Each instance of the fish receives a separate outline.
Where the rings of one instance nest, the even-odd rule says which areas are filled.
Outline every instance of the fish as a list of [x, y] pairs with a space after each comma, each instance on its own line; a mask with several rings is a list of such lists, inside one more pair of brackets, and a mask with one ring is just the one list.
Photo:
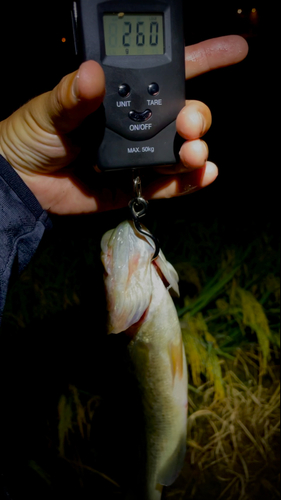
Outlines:
[[188, 390], [188, 379], [185, 353], [180, 325], [176, 309], [170, 293], [173, 289], [175, 294], [179, 296], [178, 277], [175, 269], [166, 259], [161, 249], [157, 258], [153, 260], [154, 248], [152, 241], [138, 232], [131, 221], [124, 221], [116, 228], [105, 233], [101, 241], [101, 257], [104, 268], [104, 280], [108, 312], [107, 333], [114, 334], [125, 332], [129, 340], [127, 347], [139, 388], [145, 428], [145, 448], [143, 470], [143, 476], [140, 483], [142, 486], [129, 498], [141, 500], [161, 500], [163, 486], [170, 486], [180, 473], [185, 459], [186, 445]]

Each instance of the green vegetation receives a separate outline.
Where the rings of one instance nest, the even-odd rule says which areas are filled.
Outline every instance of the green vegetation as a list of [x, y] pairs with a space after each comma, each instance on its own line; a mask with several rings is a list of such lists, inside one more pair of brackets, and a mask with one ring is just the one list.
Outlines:
[[[279, 472], [280, 392], [279, 371], [280, 287], [278, 242], [270, 223], [255, 233], [241, 236], [241, 244], [229, 238], [230, 233], [215, 220], [213, 224], [191, 223], [182, 220], [170, 225], [169, 235], [160, 224], [156, 227], [166, 257], [174, 264], [179, 274], [182, 297], [175, 301], [181, 323], [189, 370], [189, 406], [188, 445], [185, 467], [174, 485], [166, 489], [164, 498], [173, 500], [200, 499], [253, 500], [265, 496], [272, 499], [279, 498], [278, 486]], [[104, 390], [102, 382], [97, 383], [97, 373], [104, 378], [115, 352], [107, 360], [107, 352], [99, 339], [103, 338], [104, 305], [102, 301], [102, 269], [99, 262], [99, 243], [102, 233], [116, 223], [102, 217], [95, 236], [82, 230], [60, 233], [60, 225], [51, 240], [44, 244], [33, 262], [10, 291], [3, 323], [3, 337], [42, 339], [43, 347], [52, 341], [54, 346], [48, 351], [48, 356], [56, 351], [56, 342], [62, 334], [66, 350], [75, 343], [66, 371], [63, 357], [64, 348], [59, 351], [57, 364], [61, 367], [57, 381], [57, 392], [51, 397], [43, 387], [41, 397], [51, 401], [46, 414], [41, 416], [44, 438], [42, 446], [30, 446], [22, 458], [38, 479], [46, 499], [67, 496], [72, 491], [81, 498], [123, 498], [124, 472], [122, 468], [121, 449], [114, 453], [120, 458], [114, 464], [109, 458], [113, 452], [110, 444], [116, 417], [115, 413], [102, 425]], [[20, 409], [26, 420], [31, 419], [33, 410], [27, 406]], [[105, 425], [108, 434], [105, 444], [99, 434]], [[54, 329], [59, 325], [60, 331], [54, 338], [45, 324]], [[73, 323], [74, 333], [70, 326], [74, 314], [79, 316]], [[77, 330], [76, 325], [81, 323], [83, 330]], [[18, 463], [17, 449], [13, 462]], [[87, 313], [86, 321], [80, 320]]]

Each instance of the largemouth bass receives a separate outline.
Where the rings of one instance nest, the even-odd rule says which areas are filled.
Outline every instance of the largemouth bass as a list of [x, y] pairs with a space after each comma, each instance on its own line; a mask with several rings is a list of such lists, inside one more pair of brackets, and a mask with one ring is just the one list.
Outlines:
[[172, 288], [179, 295], [177, 273], [161, 252], [155, 260], [151, 261], [154, 251], [153, 245], [143, 236], [137, 232], [131, 222], [125, 221], [114, 230], [109, 231], [103, 236], [101, 244], [102, 252], [102, 260], [105, 270], [105, 283], [108, 313], [108, 333], [116, 333], [125, 332], [130, 338], [128, 348], [141, 394], [145, 426], [145, 440], [144, 475], [141, 482], [143, 490], [139, 490], [130, 498], [145, 500], [160, 500], [163, 485], [171, 485], [178, 475], [182, 467], [185, 455], [187, 419], [187, 375], [186, 360], [179, 321], [176, 310], [168, 289]]

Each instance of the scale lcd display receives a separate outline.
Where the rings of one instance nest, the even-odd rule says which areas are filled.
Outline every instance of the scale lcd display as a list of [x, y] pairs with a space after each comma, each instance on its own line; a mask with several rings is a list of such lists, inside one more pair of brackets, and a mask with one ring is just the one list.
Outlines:
[[123, 13], [107, 13], [103, 15], [103, 21], [105, 45], [105, 54], [108, 56], [137, 56], [164, 55], [164, 29], [163, 14], [145, 13]]

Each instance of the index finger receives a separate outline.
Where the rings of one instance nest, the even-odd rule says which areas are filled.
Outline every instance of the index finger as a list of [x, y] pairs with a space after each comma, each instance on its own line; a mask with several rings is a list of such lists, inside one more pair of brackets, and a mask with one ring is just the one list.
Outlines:
[[185, 59], [186, 79], [190, 79], [206, 72], [219, 68], [235, 64], [243, 60], [247, 56], [248, 50], [248, 45], [246, 41], [243, 37], [236, 35], [230, 35], [207, 40], [185, 48]]

